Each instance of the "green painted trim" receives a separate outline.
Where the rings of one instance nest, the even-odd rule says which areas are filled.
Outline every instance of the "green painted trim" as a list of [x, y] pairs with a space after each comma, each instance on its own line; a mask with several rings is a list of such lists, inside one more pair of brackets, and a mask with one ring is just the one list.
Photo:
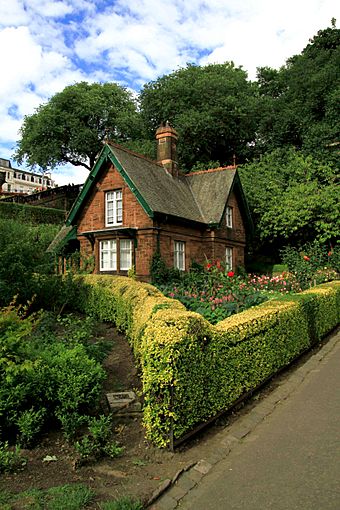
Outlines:
[[128, 185], [131, 191], [135, 196], [137, 200], [149, 217], [153, 218], [154, 214], [153, 210], [152, 210], [134, 184], [116, 157], [112, 152], [111, 149], [108, 157], [114, 166], [115, 166], [125, 181]]
[[236, 172], [226, 201], [220, 221], [218, 224], [218, 228], [221, 228], [227, 205], [230, 195], [233, 191], [236, 185], [237, 185], [240, 195], [243, 209], [245, 214], [245, 219], [247, 224], [252, 234], [254, 230], [254, 227], [249, 208], [244, 192], [242, 186], [240, 178], [237, 172]]
[[80, 211], [82, 206], [91, 190], [92, 190], [97, 179], [103, 163], [109, 159], [119, 172], [127, 184], [139, 203], [148, 215], [149, 217], [153, 218], [154, 214], [153, 210], [150, 207], [140, 193], [112, 151], [109, 145], [105, 145], [102, 150], [83, 187], [75, 202], [72, 207], [66, 220], [66, 225], [69, 226], [74, 223]]
[[107, 160], [108, 154], [110, 150], [106, 144], [102, 150], [84, 185], [81, 191], [72, 207], [66, 220], [66, 225], [68, 226], [72, 225], [77, 216], [84, 201], [93, 187], [95, 183], [97, 177], [103, 163]]

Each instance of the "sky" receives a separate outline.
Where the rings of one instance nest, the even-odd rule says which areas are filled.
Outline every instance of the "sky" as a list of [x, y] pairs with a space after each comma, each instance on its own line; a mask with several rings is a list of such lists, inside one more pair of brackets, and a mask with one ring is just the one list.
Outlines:
[[[268, 66], [279, 69], [291, 55], [300, 53], [317, 31], [329, 27], [334, 16], [340, 23], [340, 2], [336, 0], [175, 0], [169, 2], [154, 0], [0, 0], [0, 157], [10, 159], [13, 167], [20, 167], [12, 158], [24, 115], [31, 115], [38, 106], [48, 101], [54, 94], [79, 81], [96, 82], [116, 82], [136, 92], [146, 83], [190, 63], [201, 65], [230, 61], [247, 71], [249, 79], [256, 79], [256, 67]], [[83, 183], [88, 174], [87, 170], [66, 164], [52, 174], [58, 185]]]

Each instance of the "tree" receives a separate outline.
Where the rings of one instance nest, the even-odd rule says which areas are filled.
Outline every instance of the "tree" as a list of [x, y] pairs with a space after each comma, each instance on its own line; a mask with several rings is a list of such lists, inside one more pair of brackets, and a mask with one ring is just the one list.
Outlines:
[[335, 171], [330, 165], [318, 162], [310, 156], [306, 156], [294, 149], [277, 149], [263, 156], [261, 160], [239, 167], [242, 183], [255, 221], [257, 238], [260, 246], [269, 246], [272, 251], [288, 244], [301, 245], [316, 239], [322, 242], [334, 242], [338, 238], [340, 230], [340, 221], [338, 211], [338, 185]]
[[340, 30], [335, 27], [335, 20], [332, 20], [332, 27], [318, 32], [301, 53], [290, 58], [285, 65], [278, 71], [267, 68], [258, 69], [258, 80], [260, 97], [259, 122], [257, 141], [260, 152], [271, 150], [275, 148], [292, 145], [321, 160], [339, 164], [339, 152], [335, 144], [340, 143], [340, 129], [339, 124], [340, 106]]
[[90, 169], [93, 165], [96, 157], [102, 146], [102, 141], [107, 137], [120, 143], [125, 142], [140, 135], [141, 126], [135, 103], [130, 92], [114, 83], [105, 84], [80, 82], [74, 85], [68, 86], [63, 91], [56, 94], [45, 104], [39, 106], [33, 114], [25, 116], [20, 132], [21, 137], [17, 144], [15, 159], [20, 163], [25, 162], [32, 167], [38, 166], [45, 170], [52, 169], [61, 164], [68, 163]]
[[153, 139], [155, 130], [162, 122], [169, 121], [179, 133], [178, 152], [179, 162], [182, 168], [188, 170], [198, 163], [207, 163], [211, 161], [217, 161], [221, 164], [232, 164], [234, 153], [239, 161], [244, 161], [250, 152], [248, 143], [254, 141], [255, 127], [256, 86], [247, 81], [247, 76], [246, 72], [230, 63], [209, 65], [204, 67], [189, 65], [144, 86], [140, 95], [141, 113], [149, 133], [149, 137]]

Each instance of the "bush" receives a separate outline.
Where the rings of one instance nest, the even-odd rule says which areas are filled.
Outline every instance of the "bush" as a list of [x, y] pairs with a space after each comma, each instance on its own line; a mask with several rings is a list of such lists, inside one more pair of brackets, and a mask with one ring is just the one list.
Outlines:
[[286, 366], [297, 356], [337, 325], [339, 321], [340, 282], [332, 282], [295, 295], [291, 294], [272, 300], [223, 320], [214, 326], [197, 313], [186, 311], [183, 305], [176, 300], [167, 298], [153, 286], [122, 277], [90, 275], [81, 278], [82, 285], [78, 303], [82, 310], [102, 319], [114, 322], [127, 333], [136, 355], [141, 364], [144, 396], [144, 422], [148, 439], [160, 446], [169, 444], [172, 427], [175, 439], [180, 438], [198, 424], [227, 409], [244, 393], [255, 388], [282, 367]]
[[340, 286], [337, 281], [297, 295], [270, 301], [224, 320], [213, 327], [197, 314], [180, 310], [159, 310], [148, 324], [145, 330], [141, 351], [144, 391], [144, 419], [148, 438], [160, 446], [168, 444], [172, 426], [175, 439], [179, 438], [196, 426], [231, 406], [241, 395], [255, 388], [282, 367], [288, 364], [301, 353], [337, 325], [339, 321], [339, 308]]
[[31, 445], [47, 419], [59, 419], [66, 436], [71, 438], [87, 417], [88, 412], [95, 407], [100, 395], [105, 373], [101, 366], [94, 358], [91, 349], [87, 352], [87, 337], [82, 334], [79, 327], [78, 337], [70, 336], [65, 332], [57, 334], [53, 329], [54, 323], [49, 314], [39, 314], [26, 317], [24, 309], [18, 310], [11, 306], [1, 311], [0, 320], [0, 376], [2, 383], [0, 387], [0, 418], [2, 426], [1, 433], [6, 437], [16, 437], [25, 446]]
[[338, 245], [330, 249], [316, 241], [312, 243], [309, 243], [298, 249], [290, 246], [284, 248], [281, 252], [283, 262], [287, 265], [289, 270], [296, 278], [300, 284], [302, 289], [306, 289], [314, 285], [337, 279], [339, 270], [340, 248]]

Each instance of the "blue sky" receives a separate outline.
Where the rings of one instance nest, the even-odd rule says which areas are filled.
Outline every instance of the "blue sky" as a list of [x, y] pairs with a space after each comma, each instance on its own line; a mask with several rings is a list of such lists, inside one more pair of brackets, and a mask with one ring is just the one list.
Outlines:
[[[1, 70], [0, 91], [0, 156], [11, 159], [24, 114], [32, 114], [37, 107], [66, 86], [84, 80], [90, 82], [115, 81], [137, 92], [144, 83], [192, 62], [201, 65], [231, 61], [245, 69], [251, 79], [255, 79], [257, 66], [281, 67], [290, 56], [300, 52], [319, 29], [329, 26], [333, 16], [340, 22], [340, 4], [338, 0], [192, 0], [174, 0], [170, 3], [157, 0], [57, 0], [0, 0], [0, 66]], [[58, 169], [53, 175], [59, 185], [84, 182], [88, 171], [68, 165]]]

